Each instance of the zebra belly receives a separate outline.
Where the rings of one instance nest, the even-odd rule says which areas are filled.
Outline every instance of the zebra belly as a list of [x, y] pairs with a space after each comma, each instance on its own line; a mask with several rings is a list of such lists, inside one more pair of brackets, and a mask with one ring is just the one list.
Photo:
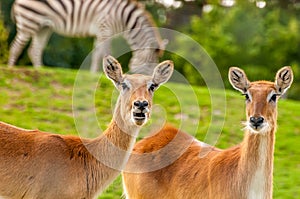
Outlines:
[[53, 33], [54, 32], [60, 35], [67, 37], [74, 37], [78, 38], [89, 37], [94, 37], [97, 35], [95, 34], [94, 34], [90, 32], [86, 31], [82, 29], [80, 31], [80, 29], [75, 31], [74, 33], [74, 31], [70, 31], [58, 29], [53, 29]]

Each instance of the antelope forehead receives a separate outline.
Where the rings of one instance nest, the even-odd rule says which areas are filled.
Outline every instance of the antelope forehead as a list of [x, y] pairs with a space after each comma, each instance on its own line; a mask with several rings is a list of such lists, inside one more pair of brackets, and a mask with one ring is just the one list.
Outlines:
[[148, 82], [150, 82], [152, 78], [152, 77], [139, 74], [132, 74], [134, 75], [126, 76], [125, 81], [129, 83], [129, 84], [133, 86], [131, 87], [137, 88], [145, 86], [147, 86]]
[[275, 95], [275, 88], [271, 87], [261, 87], [257, 86], [255, 87], [251, 87], [248, 91], [249, 94], [253, 100], [261, 100], [271, 97], [274, 93]]
[[254, 81], [256, 82], [251, 82], [249, 89], [249, 90], [253, 90], [253, 92], [257, 92], [261, 91], [266, 92], [269, 90], [274, 90], [276, 89], [275, 86], [274, 82], [264, 81]]

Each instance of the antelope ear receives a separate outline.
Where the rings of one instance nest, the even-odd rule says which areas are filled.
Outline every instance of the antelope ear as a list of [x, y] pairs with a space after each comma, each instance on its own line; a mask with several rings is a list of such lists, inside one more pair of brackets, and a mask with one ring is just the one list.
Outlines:
[[228, 73], [229, 80], [231, 84], [235, 89], [241, 91], [239, 92], [245, 93], [248, 89], [250, 85], [250, 81], [248, 80], [246, 75], [244, 71], [241, 69], [237, 67], [231, 67], [229, 70], [229, 75]]
[[103, 59], [103, 69], [107, 77], [112, 80], [115, 85], [116, 86], [120, 84], [123, 80], [123, 75], [122, 68], [120, 64], [114, 57], [110, 56], [105, 56]]
[[286, 92], [291, 85], [293, 81], [293, 74], [292, 70], [290, 66], [286, 66], [282, 68], [277, 72], [275, 80], [275, 85], [277, 93], [282, 95], [283, 94]]
[[173, 72], [174, 66], [173, 62], [169, 60], [162, 62], [155, 67], [152, 77], [152, 81], [154, 85], [158, 86], [168, 81], [171, 76]]

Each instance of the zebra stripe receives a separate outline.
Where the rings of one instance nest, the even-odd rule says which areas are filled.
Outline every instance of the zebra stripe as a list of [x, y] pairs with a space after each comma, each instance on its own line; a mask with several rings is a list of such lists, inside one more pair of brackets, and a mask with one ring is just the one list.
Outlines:
[[[10, 55], [8, 64], [11, 66], [15, 65], [18, 58], [27, 42], [32, 39], [28, 54], [35, 67], [42, 65], [42, 52], [52, 32], [55, 32], [64, 36], [81, 37], [91, 36], [96, 38], [94, 44], [95, 47], [106, 39], [111, 37], [112, 35], [126, 31], [124, 35], [133, 51], [133, 56], [130, 62], [130, 67], [133, 72], [139, 72], [148, 74], [152, 74], [152, 67], [136, 68], [140, 65], [147, 63], [157, 63], [159, 54], [157, 49], [163, 49], [163, 43], [158, 32], [150, 27], [154, 27], [153, 19], [148, 12], [146, 12], [138, 2], [130, 0], [16, 0], [13, 6], [12, 12], [16, 22], [17, 30], [17, 34], [10, 48]], [[97, 71], [99, 59], [107, 52], [109, 45], [101, 48], [95, 48], [92, 58], [92, 64], [91, 71]]]

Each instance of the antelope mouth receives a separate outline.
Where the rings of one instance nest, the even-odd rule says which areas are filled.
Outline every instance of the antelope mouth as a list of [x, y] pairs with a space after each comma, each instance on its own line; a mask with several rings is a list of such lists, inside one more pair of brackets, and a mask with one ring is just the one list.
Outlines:
[[269, 131], [270, 131], [270, 127], [268, 123], [265, 122], [261, 125], [253, 125], [249, 124], [245, 127], [250, 130], [250, 132], [254, 133], [255, 134], [264, 134]]
[[250, 124], [250, 128], [252, 128], [254, 130], [258, 131], [263, 128], [263, 125], [254, 125]]
[[133, 111], [132, 114], [132, 120], [134, 121], [135, 125], [141, 126], [145, 124], [147, 120], [148, 116], [146, 110], [145, 112], [141, 111]]
[[141, 112], [142, 113], [139, 113], [133, 112], [133, 116], [134, 120], [141, 121], [146, 119], [146, 114]]

